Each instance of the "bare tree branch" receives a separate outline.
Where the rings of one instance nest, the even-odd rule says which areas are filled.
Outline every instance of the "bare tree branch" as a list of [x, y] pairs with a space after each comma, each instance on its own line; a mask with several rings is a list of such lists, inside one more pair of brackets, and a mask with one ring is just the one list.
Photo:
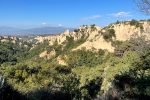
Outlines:
[[136, 3], [139, 9], [146, 14], [150, 14], [150, 0], [134, 0]]

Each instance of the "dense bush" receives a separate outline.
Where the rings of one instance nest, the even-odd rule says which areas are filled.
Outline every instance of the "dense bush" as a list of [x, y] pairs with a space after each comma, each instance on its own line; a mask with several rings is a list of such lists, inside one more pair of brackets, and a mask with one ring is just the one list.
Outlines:
[[103, 34], [102, 32], [103, 38], [107, 41], [112, 41], [113, 37], [115, 38], [116, 37], [115, 32], [115, 30], [113, 29], [107, 29]]
[[13, 64], [17, 63], [17, 61], [20, 61], [23, 57], [21, 56], [25, 56], [27, 54], [28, 50], [29, 49], [23, 46], [25, 44], [19, 45], [20, 44], [15, 44], [11, 42], [1, 43], [0, 41], [0, 64], [7, 62], [9, 62]]
[[102, 64], [103, 60], [104, 52], [103, 50], [99, 50], [99, 52], [97, 53], [90, 51], [82, 50], [78, 50], [73, 52], [72, 52], [68, 55], [67, 62], [70, 67], [83, 66], [87, 66], [91, 67], [95, 66], [99, 64]]
[[141, 23], [140, 25], [140, 22], [136, 20], [134, 20], [134, 19], [130, 21], [130, 25], [133, 26], [137, 27], [136, 28], [140, 27], [141, 30], [143, 30], [143, 27]]
[[133, 20], [130, 21], [130, 25], [133, 26], [139, 27], [140, 25], [139, 21], [133, 19]]

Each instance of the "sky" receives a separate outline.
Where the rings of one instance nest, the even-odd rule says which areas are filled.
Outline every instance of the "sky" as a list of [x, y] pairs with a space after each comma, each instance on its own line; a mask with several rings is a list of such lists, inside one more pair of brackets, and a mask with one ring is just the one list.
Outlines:
[[48, 26], [55, 26], [74, 27], [78, 27], [82, 25], [86, 25], [95, 24], [101, 26], [105, 26], [118, 20], [145, 19], [149, 19], [150, 17], [150, 16], [144, 14], [139, 11], [135, 3], [133, 1], [135, 0], [0, 0], [0, 26], [4, 26], [23, 27], [27, 27]]

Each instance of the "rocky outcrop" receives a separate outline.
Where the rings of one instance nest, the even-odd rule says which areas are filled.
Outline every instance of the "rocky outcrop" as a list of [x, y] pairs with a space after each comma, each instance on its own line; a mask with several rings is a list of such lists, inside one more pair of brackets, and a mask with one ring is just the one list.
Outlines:
[[125, 41], [131, 38], [132, 35], [136, 34], [140, 36], [143, 35], [145, 35], [149, 37], [150, 35], [150, 22], [146, 21], [142, 21], [138, 23], [141, 24], [141, 27], [138, 27], [134, 25], [130, 25], [130, 22], [125, 22], [117, 24], [113, 24], [110, 28], [113, 28], [115, 31], [116, 36], [116, 40]]
[[66, 66], [67, 64], [65, 60], [65, 58], [68, 56], [58, 56], [57, 58], [57, 62], [58, 64]]
[[140, 21], [138, 22], [140, 26], [132, 25], [131, 26], [130, 21], [125, 21], [127, 22], [122, 22], [109, 25], [104, 28], [102, 28], [98, 26], [93, 25], [89, 26], [83, 26], [78, 29], [77, 29], [73, 32], [69, 32], [69, 30], [67, 30], [63, 33], [58, 35], [52, 35], [44, 37], [40, 36], [36, 37], [35, 39], [39, 41], [37, 42], [44, 42], [42, 41], [47, 40], [49, 41], [49, 45], [53, 45], [56, 41], [58, 44], [62, 44], [66, 42], [64, 41], [67, 41], [67, 37], [73, 37], [74, 41], [76, 41], [83, 38], [84, 36], [84, 40], [86, 37], [86, 41], [77, 47], [72, 50], [76, 50], [84, 48], [88, 50], [92, 50], [93, 48], [97, 50], [99, 49], [108, 50], [110, 52], [114, 52], [114, 48], [115, 49], [112, 45], [112, 42], [110, 41], [106, 41], [103, 36], [105, 35], [105, 31], [109, 29], [113, 29], [115, 32], [115, 36], [117, 37], [113, 38], [113, 40], [124, 41], [125, 41], [131, 38], [135, 34], [139, 36], [144, 35], [148, 38], [150, 39], [150, 22], [148, 21]]
[[0, 42], [11, 42], [15, 44], [19, 39], [19, 38], [11, 36], [0, 36]]
[[55, 57], [56, 53], [55, 50], [53, 50], [49, 52], [47, 51], [42, 52], [39, 56], [41, 58], [51, 59], [51, 58]]

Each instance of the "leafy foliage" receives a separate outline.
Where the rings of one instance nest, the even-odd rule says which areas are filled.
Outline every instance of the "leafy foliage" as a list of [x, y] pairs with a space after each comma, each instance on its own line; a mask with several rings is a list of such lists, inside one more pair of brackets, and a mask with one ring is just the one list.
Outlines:
[[113, 29], [107, 29], [103, 34], [102, 32], [103, 38], [107, 41], [112, 41], [113, 37], [115, 38], [116, 37], [115, 32], [115, 30]]
[[76, 50], [78, 51], [71, 52], [68, 56], [68, 60], [67, 58], [68, 65], [71, 67], [82, 66], [87, 66], [92, 67], [96, 65], [101, 64], [103, 61], [104, 51], [100, 50], [98, 51], [100, 52], [96, 53], [91, 51], [80, 50]]

